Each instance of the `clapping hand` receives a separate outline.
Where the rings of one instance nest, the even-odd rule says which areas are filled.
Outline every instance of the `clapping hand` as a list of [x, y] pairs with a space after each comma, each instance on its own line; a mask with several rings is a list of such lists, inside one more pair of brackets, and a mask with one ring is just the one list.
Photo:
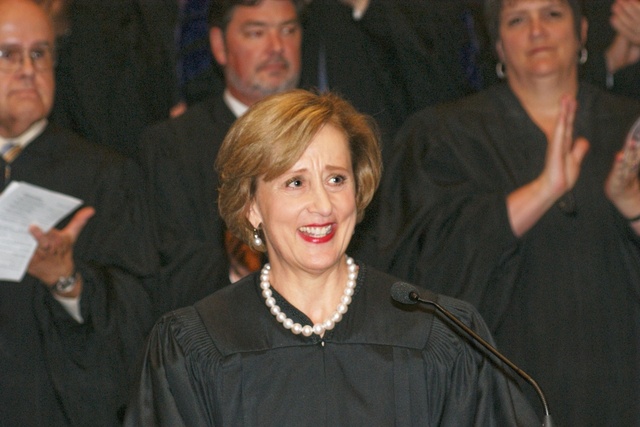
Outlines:
[[589, 144], [587, 140], [581, 137], [574, 139], [573, 135], [575, 114], [577, 107], [577, 101], [569, 96], [564, 96], [561, 101], [560, 114], [552, 137], [547, 148], [545, 166], [542, 177], [554, 201], [573, 188], [579, 176], [582, 162], [589, 148]]
[[[605, 192], [610, 201], [613, 203], [622, 215], [627, 218], [636, 218], [640, 213], [640, 177], [639, 173], [640, 159], [640, 123], [635, 125], [635, 131], [632, 130], [631, 134], [636, 136], [628, 138], [622, 151], [617, 153], [613, 166], [605, 184]], [[633, 221], [636, 222], [640, 224], [640, 221]]]
[[622, 35], [628, 39], [634, 45], [640, 46], [640, 1], [636, 0], [616, 0], [612, 6], [612, 15], [610, 21], [611, 25], [617, 33]]
[[610, 21], [612, 27], [616, 32], [616, 36], [606, 52], [607, 66], [610, 73], [614, 73], [620, 69], [640, 61], [640, 1], [636, 0], [616, 0], [611, 9], [612, 13]]
[[85, 207], [76, 212], [66, 227], [60, 230], [54, 228], [45, 234], [39, 227], [34, 225], [29, 228], [30, 232], [37, 241], [38, 246], [29, 264], [27, 271], [30, 275], [35, 277], [50, 287], [52, 287], [60, 277], [65, 277], [71, 275], [75, 268], [73, 257], [73, 253], [74, 245], [80, 233], [90, 218], [95, 214], [95, 210], [90, 207]]
[[564, 96], [561, 101], [559, 115], [552, 133], [549, 137], [546, 153], [545, 164], [543, 171], [535, 180], [517, 189], [507, 196], [507, 205], [510, 222], [514, 235], [521, 236], [535, 225], [538, 221], [564, 194], [572, 189], [577, 181], [580, 173], [582, 162], [589, 149], [589, 142], [583, 137], [574, 138], [574, 120], [578, 102], [570, 96]]

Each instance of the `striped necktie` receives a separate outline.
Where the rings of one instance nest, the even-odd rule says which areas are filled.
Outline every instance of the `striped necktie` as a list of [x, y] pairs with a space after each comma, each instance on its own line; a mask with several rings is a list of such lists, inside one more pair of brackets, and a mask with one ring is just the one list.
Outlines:
[[5, 143], [0, 150], [3, 160], [8, 164], [12, 163], [17, 156], [19, 155], [22, 150], [20, 145], [15, 142], [10, 140]]
[[4, 172], [4, 180], [3, 185], [0, 186], [0, 191], [9, 183], [11, 176], [11, 164], [20, 153], [22, 150], [21, 146], [14, 141], [10, 140], [5, 142], [0, 149], [1, 156], [5, 163]]

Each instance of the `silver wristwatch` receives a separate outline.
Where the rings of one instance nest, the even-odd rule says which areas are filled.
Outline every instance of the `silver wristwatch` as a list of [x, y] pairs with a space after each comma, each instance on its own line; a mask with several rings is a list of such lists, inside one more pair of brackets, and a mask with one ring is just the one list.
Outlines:
[[70, 276], [60, 277], [57, 281], [53, 286], [53, 288], [57, 293], [62, 294], [69, 292], [73, 290], [77, 282], [77, 273], [74, 271]]

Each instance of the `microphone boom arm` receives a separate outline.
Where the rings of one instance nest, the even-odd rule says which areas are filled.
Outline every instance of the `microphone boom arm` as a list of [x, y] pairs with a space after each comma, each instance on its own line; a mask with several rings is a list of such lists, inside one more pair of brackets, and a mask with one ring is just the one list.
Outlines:
[[543, 427], [552, 427], [552, 423], [548, 405], [545, 396], [537, 382], [529, 375], [513, 363], [479, 335], [456, 317], [436, 302], [430, 300], [422, 299], [418, 293], [413, 290], [409, 292], [409, 299], [413, 301], [428, 304], [434, 307], [442, 314], [464, 331], [475, 341], [479, 343], [488, 351], [509, 367], [530, 384], [535, 390], [540, 399], [544, 409], [545, 414], [543, 422]]

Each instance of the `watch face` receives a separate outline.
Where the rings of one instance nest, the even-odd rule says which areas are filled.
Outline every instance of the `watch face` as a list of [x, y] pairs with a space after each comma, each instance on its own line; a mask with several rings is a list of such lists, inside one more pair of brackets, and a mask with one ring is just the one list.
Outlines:
[[74, 274], [72, 275], [67, 277], [63, 277], [59, 278], [57, 282], [55, 283], [54, 287], [57, 292], [62, 293], [70, 291], [74, 286], [76, 282], [76, 275]]

